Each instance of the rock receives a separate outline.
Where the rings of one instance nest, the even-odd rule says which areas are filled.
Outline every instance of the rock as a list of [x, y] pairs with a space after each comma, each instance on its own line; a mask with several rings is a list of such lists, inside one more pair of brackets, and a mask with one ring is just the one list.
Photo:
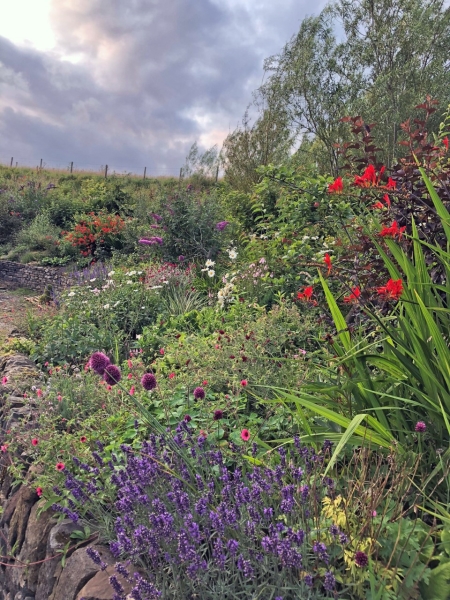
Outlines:
[[[52, 511], [48, 510], [42, 513], [38, 517], [38, 513], [41, 503], [38, 502], [32, 507], [28, 521], [24, 542], [18, 558], [21, 562], [33, 563], [38, 562], [44, 559], [46, 555], [47, 540], [51, 529], [55, 524]], [[32, 593], [36, 592], [39, 572], [42, 564], [33, 564], [26, 569], [12, 569], [12, 587], [16, 589], [22, 589], [26, 586], [28, 592]]]
[[57, 570], [61, 561], [61, 554], [57, 554], [57, 550], [61, 550], [70, 540], [70, 536], [73, 531], [77, 530], [80, 526], [67, 519], [55, 525], [51, 529], [48, 537], [46, 551], [46, 558], [52, 559], [43, 563], [39, 570], [37, 587], [36, 589], [35, 600], [48, 600], [56, 582], [58, 575]]
[[[86, 552], [86, 548], [80, 548], [74, 552], [67, 561], [55, 586], [52, 594], [48, 600], [60, 600], [62, 597], [65, 600], [76, 600], [79, 591], [99, 572], [100, 567], [92, 561]], [[103, 546], [93, 546], [93, 549], [98, 551], [104, 563], [110, 564], [114, 564], [114, 558], [107, 548]]]
[[8, 544], [9, 548], [15, 547], [17, 552], [20, 552], [24, 539], [30, 513], [32, 507], [38, 499], [35, 489], [29, 487], [25, 485], [21, 487], [17, 493], [18, 499], [14, 512], [11, 519], [8, 534]]
[[98, 571], [94, 577], [80, 590], [75, 600], [111, 600], [114, 592], [109, 582], [109, 578], [111, 575], [115, 575], [124, 589], [124, 593], [128, 595], [132, 592], [133, 585], [123, 579], [115, 570], [113, 566], [109, 566], [103, 571]]

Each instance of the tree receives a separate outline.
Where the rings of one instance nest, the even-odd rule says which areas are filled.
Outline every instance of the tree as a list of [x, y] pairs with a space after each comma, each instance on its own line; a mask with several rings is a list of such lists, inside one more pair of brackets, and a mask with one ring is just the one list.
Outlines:
[[[446, 8], [444, 0], [337, 0], [327, 11], [342, 22], [345, 37], [341, 45], [346, 46], [350, 64], [359, 64], [360, 71], [353, 84], [361, 89], [353, 106], [354, 113], [362, 115], [365, 121], [377, 123], [376, 136], [377, 144], [382, 146], [384, 160], [392, 165], [399, 153], [398, 141], [399, 125], [411, 115], [415, 106], [424, 101], [427, 94], [439, 100], [442, 106], [447, 106], [450, 99], [450, 8]], [[428, 124], [437, 131], [439, 124], [439, 114]]]
[[266, 59], [265, 70], [270, 76], [266, 86], [280, 97], [283, 108], [289, 116], [289, 125], [296, 135], [319, 139], [324, 146], [328, 155], [328, 166], [332, 173], [337, 173], [338, 165], [338, 157], [335, 145], [341, 138], [345, 131], [340, 119], [354, 102], [360, 90], [358, 83], [361, 69], [353, 69], [345, 45], [337, 43], [334, 31], [334, 16], [329, 10], [325, 10], [317, 17], [309, 17], [303, 20], [299, 32], [286, 45], [280, 54]]
[[289, 127], [289, 119], [285, 108], [280, 101], [275, 89], [270, 86], [262, 86], [254, 95], [252, 106], [258, 115], [252, 125], [248, 107], [241, 124], [225, 139], [222, 152], [226, 178], [232, 187], [243, 192], [249, 192], [254, 184], [258, 182], [260, 177], [256, 170], [258, 166], [281, 162], [287, 159], [292, 143], [292, 137]]

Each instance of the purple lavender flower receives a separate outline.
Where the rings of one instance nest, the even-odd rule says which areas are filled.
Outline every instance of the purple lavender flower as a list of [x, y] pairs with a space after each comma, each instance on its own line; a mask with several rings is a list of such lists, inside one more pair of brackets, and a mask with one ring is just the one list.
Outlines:
[[325, 574], [323, 586], [326, 591], [332, 591], [335, 589], [336, 581], [334, 576], [332, 572], [328, 570]]
[[107, 384], [112, 386], [117, 384], [121, 379], [121, 371], [116, 365], [110, 364], [105, 367], [103, 378]]
[[145, 373], [141, 379], [141, 383], [145, 390], [150, 391], [156, 388], [157, 383], [155, 375], [152, 373]]
[[106, 569], [107, 568], [107, 564], [103, 562], [100, 555], [98, 551], [90, 547], [88, 547], [87, 549], [86, 547], [86, 552], [88, 555], [93, 561], [95, 563], [100, 566], [102, 571]]
[[100, 352], [96, 352], [91, 355], [89, 361], [89, 365], [97, 374], [102, 376], [104, 374], [106, 367], [110, 364], [110, 360], [104, 353]]

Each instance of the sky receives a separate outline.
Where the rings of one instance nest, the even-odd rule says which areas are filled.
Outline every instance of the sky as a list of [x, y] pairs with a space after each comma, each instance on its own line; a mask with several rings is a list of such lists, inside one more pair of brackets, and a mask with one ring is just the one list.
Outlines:
[[215, 144], [220, 148], [225, 137], [239, 124], [255, 89], [262, 83], [264, 58], [279, 52], [287, 41], [297, 32], [304, 17], [318, 12], [325, 3], [319, 0], [313, 4], [305, 0], [125, 0], [0, 0], [0, 162], [36, 166], [42, 157], [44, 165], [64, 168], [73, 160], [75, 168], [96, 169], [108, 164], [110, 171], [140, 173], [146, 167], [149, 175], [177, 174], [194, 142], [204, 151]]

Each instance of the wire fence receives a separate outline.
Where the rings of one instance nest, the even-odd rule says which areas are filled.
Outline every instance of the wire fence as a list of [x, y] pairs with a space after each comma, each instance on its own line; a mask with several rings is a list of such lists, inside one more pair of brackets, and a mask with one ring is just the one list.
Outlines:
[[89, 164], [72, 161], [64, 163], [47, 161], [42, 158], [36, 161], [29, 158], [0, 156], [0, 164], [12, 168], [27, 168], [39, 170], [52, 171], [60, 173], [81, 173], [101, 175], [106, 178], [109, 176], [118, 176], [139, 177], [144, 179], [149, 178], [174, 177], [182, 177], [182, 169], [172, 168], [161, 168], [153, 169], [143, 166], [139, 168], [112, 164]]

